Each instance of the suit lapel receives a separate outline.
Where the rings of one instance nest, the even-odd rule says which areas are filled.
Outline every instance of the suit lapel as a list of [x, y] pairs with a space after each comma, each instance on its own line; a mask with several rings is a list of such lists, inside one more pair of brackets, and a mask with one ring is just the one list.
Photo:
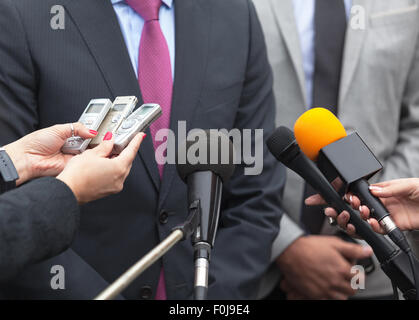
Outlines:
[[300, 38], [296, 24], [292, 0], [269, 0], [273, 11], [275, 15], [278, 27], [284, 39], [288, 51], [298, 78], [301, 94], [304, 100], [305, 106], [308, 107], [305, 91], [305, 77], [303, 67], [303, 62], [302, 51], [300, 43]]
[[359, 63], [361, 52], [363, 47], [364, 41], [368, 28], [368, 20], [373, 3], [373, 0], [353, 0], [353, 6], [357, 5], [365, 9], [366, 28], [365, 30], [355, 29], [351, 27], [351, 16], [349, 19], [344, 52], [343, 65], [341, 80], [339, 99], [339, 106], [343, 106], [344, 101], [348, 93], [350, 85], [354, 76], [355, 70]]
[[[135, 72], [133, 68], [125, 42], [123, 38], [117, 18], [110, 0], [73, 0], [66, 3], [66, 9], [79, 30], [86, 44], [94, 58], [103, 76], [113, 98], [123, 95], [134, 95], [138, 97], [140, 106], [142, 103], [142, 98]], [[157, 190], [160, 184], [160, 179], [157, 166], [154, 155], [154, 149], [149, 130], [147, 130], [148, 137], [142, 144], [140, 152], [140, 156]]]
[[[206, 63], [208, 52], [210, 29], [210, 19], [211, 11], [207, 0], [175, 0], [175, 75], [171, 115], [170, 128], [178, 137], [178, 121], [186, 121], [188, 131], [193, 128], [191, 122], [193, 119], [194, 111], [198, 104], [206, 71]], [[161, 206], [170, 191], [173, 180], [176, 174], [176, 165], [166, 165], [164, 170], [159, 202]]]

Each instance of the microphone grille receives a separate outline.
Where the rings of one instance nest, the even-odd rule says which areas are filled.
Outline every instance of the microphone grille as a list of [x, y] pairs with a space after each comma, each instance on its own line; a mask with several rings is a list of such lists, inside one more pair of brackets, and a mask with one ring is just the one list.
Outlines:
[[195, 140], [192, 141], [186, 140], [180, 145], [178, 150], [185, 153], [183, 159], [180, 158], [179, 153], [176, 156], [177, 170], [180, 177], [185, 183], [189, 175], [195, 172], [202, 171], [210, 171], [219, 176], [224, 184], [230, 179], [233, 174], [235, 169], [234, 158], [235, 150], [233, 145], [228, 136], [217, 130], [210, 130], [202, 131], [201, 129], [201, 133], [196, 135]]
[[294, 127], [295, 137], [301, 149], [305, 155], [313, 161], [317, 160], [320, 150], [326, 146], [347, 136], [345, 129], [337, 117], [330, 111], [324, 108], [314, 108], [307, 111], [303, 114], [300, 117], [296, 122]]
[[289, 128], [282, 126], [281, 126], [275, 130], [268, 140], [267, 143], [268, 148], [273, 155], [278, 159], [281, 158], [282, 153], [292, 144], [295, 142], [295, 138], [293, 133]]

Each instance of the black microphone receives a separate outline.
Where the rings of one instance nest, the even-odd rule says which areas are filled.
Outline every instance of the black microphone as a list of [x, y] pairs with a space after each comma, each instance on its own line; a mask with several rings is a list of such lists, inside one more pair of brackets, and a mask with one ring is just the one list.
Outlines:
[[367, 243], [371, 246], [380, 262], [384, 263], [397, 253], [397, 250], [382, 236], [374, 232], [366, 222], [360, 217], [359, 213], [346, 203], [337, 192], [319, 169], [311, 160], [307, 158], [301, 150], [295, 139], [293, 132], [289, 129], [285, 127], [279, 127], [271, 136], [267, 142], [268, 147], [271, 153], [281, 162], [290, 169], [298, 174], [316, 190], [320, 193], [329, 205], [339, 212], [346, 211], [350, 213], [350, 221], [355, 227], [359, 235], [364, 238]]
[[386, 233], [403, 251], [408, 252], [411, 250], [406, 238], [402, 232], [393, 221], [388, 211], [380, 199], [374, 196], [369, 189], [370, 185], [367, 180], [380, 170], [381, 165], [367, 146], [356, 132], [331, 144], [323, 148], [319, 153], [318, 166], [322, 172], [335, 172], [334, 175], [339, 176], [348, 187], [348, 190], [358, 196], [363, 204], [370, 208], [371, 214], [380, 224]]
[[202, 300], [206, 298], [208, 283], [208, 272], [211, 250], [214, 245], [220, 213], [223, 183], [226, 183], [234, 173], [235, 167], [233, 162], [234, 150], [233, 145], [227, 136], [218, 131], [207, 130], [209, 131], [201, 131], [202, 134], [197, 134], [194, 141], [185, 141], [178, 149], [183, 150], [187, 156], [180, 160], [179, 154], [177, 154], [177, 170], [180, 177], [188, 186], [188, 201], [190, 210], [198, 210], [199, 214], [199, 225], [192, 240], [195, 250], [195, 299]]
[[393, 247], [385, 237], [374, 232], [370, 227], [360, 216], [358, 212], [352, 209], [339, 195], [316, 165], [302, 152], [294, 137], [293, 132], [289, 129], [285, 127], [280, 127], [274, 133], [268, 141], [268, 147], [272, 154], [286, 166], [301, 176], [308, 183], [322, 195], [326, 202], [339, 212], [347, 210], [350, 215], [350, 221], [355, 227], [359, 235], [372, 247], [377, 258], [380, 262], [382, 270], [403, 293], [406, 299], [417, 299], [419, 292], [417, 285], [419, 284], [418, 275], [419, 262], [415, 258], [411, 252], [403, 252]]
[[347, 135], [343, 126], [335, 115], [326, 109], [320, 108], [315, 108], [306, 112], [296, 121], [295, 128], [296, 139], [303, 152], [317, 162], [318, 167], [330, 181], [339, 176], [347, 187], [347, 189], [359, 197], [362, 203], [371, 209], [371, 216], [376, 219], [395, 244], [397, 244], [403, 251], [408, 252], [411, 250], [406, 238], [393, 221], [388, 211], [379, 198], [375, 197], [369, 190], [369, 184], [367, 180], [383, 169], [383, 167], [377, 158], [357, 133]]

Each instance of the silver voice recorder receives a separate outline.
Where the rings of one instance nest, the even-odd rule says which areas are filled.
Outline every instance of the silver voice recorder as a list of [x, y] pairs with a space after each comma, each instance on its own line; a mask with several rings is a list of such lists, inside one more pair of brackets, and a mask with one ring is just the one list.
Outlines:
[[113, 152], [115, 154], [120, 154], [134, 137], [139, 133], [145, 131], [154, 121], [160, 117], [162, 113], [162, 108], [157, 104], [144, 104], [131, 114], [121, 125], [117, 131], [115, 135], [115, 142]]
[[[92, 130], [98, 130], [98, 129], [112, 106], [112, 102], [108, 99], [95, 99], [91, 100], [78, 121], [83, 124], [88, 128]], [[68, 154], [79, 154], [85, 151], [92, 139], [84, 139], [78, 136], [68, 138], [66, 142], [62, 148], [62, 152]]]
[[114, 135], [122, 123], [132, 112], [137, 104], [138, 100], [135, 96], [125, 96], [123, 97], [117, 97], [114, 102], [110, 110], [103, 121], [98, 130], [98, 134], [90, 143], [90, 147], [95, 147], [101, 143], [105, 136], [107, 132], [112, 132]]

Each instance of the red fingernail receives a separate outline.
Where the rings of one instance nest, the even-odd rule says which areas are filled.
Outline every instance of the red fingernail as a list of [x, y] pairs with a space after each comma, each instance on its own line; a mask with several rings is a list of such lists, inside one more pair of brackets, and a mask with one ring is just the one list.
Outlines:
[[99, 133], [97, 131], [93, 130], [89, 130], [90, 133], [94, 135], [97, 135]]
[[112, 132], [107, 132], [103, 140], [106, 141], [108, 141], [112, 139]]
[[144, 133], [143, 139], [146, 138], [147, 134]]

